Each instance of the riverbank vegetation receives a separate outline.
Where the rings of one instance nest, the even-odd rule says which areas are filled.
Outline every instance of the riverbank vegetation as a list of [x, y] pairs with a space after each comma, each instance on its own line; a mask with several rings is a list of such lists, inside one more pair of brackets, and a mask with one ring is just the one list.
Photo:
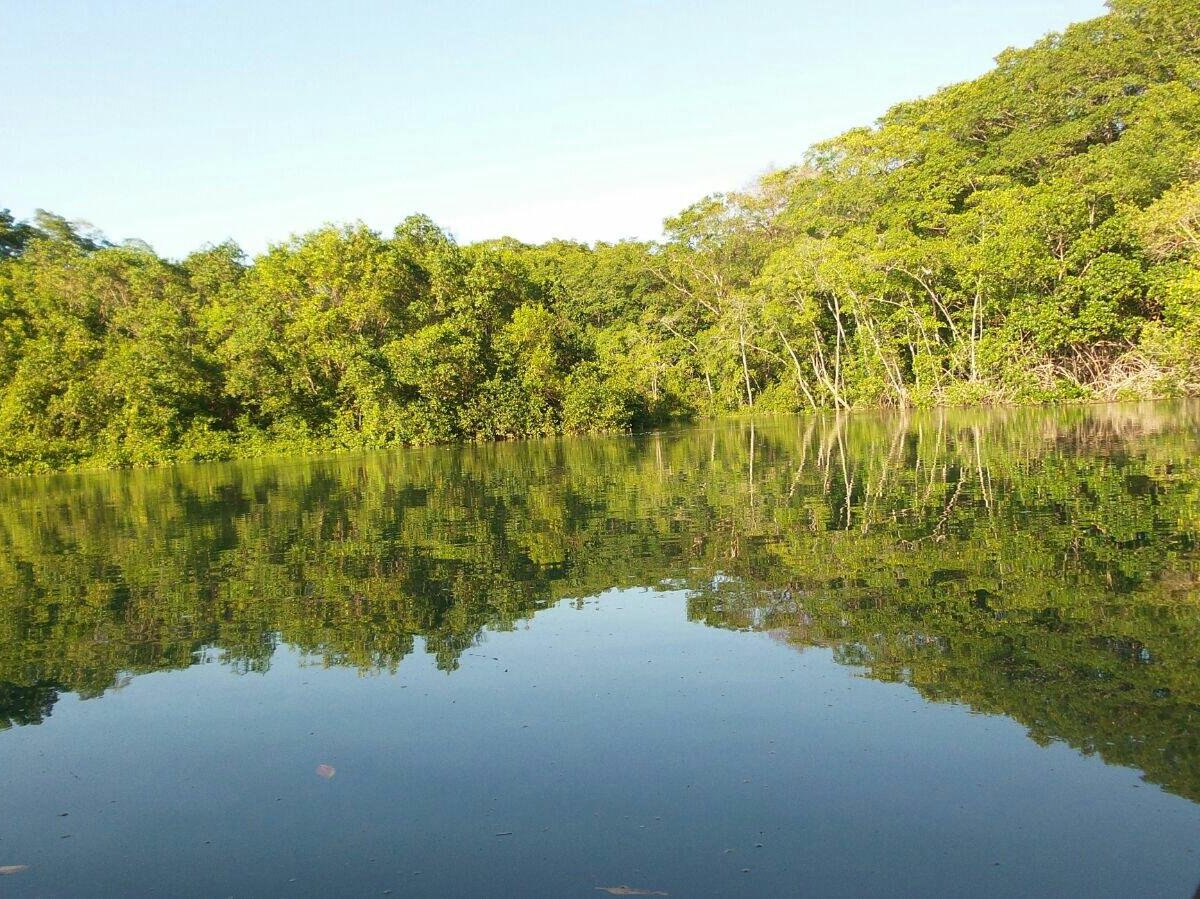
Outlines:
[[251, 455], [287, 449], [359, 448], [629, 429], [665, 421], [742, 410], [771, 411], [1144, 397], [1200, 393], [1200, 1], [1112, 0], [1109, 14], [1000, 55], [992, 72], [888, 111], [875, 125], [850, 131], [812, 148], [799, 165], [767, 174], [745, 191], [708, 196], [667, 221], [661, 243], [527, 245], [508, 239], [461, 246], [427, 217], [411, 216], [387, 236], [360, 225], [332, 226], [282, 242], [251, 261], [232, 243], [206, 247], [176, 262], [135, 241], [114, 245], [87, 228], [46, 212], [25, 223], [0, 212], [0, 469], [13, 471]]

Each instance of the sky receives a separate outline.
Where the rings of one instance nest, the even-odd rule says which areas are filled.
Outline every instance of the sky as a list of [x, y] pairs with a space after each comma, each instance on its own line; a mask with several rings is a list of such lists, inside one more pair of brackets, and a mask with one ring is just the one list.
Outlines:
[[176, 259], [206, 244], [233, 239], [250, 253], [326, 223], [360, 221], [386, 232], [413, 211], [427, 214], [463, 242], [510, 235], [525, 241], [656, 239], [663, 220], [710, 192], [740, 189], [769, 168], [797, 163], [812, 143], [873, 121], [893, 104], [984, 73], [999, 52], [1104, 12], [1101, 0], [659, 0], [460, 2], [222, 0], [0, 0], [0, 206], [25, 219], [38, 207], [94, 224], [114, 240], [138, 238]]

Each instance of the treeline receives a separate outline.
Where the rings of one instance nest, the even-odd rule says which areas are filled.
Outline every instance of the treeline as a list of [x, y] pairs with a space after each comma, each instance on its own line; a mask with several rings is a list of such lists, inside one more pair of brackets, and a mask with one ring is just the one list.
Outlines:
[[711, 195], [668, 221], [662, 243], [525, 245], [509, 239], [462, 246], [425, 217], [410, 217], [387, 237], [362, 226], [330, 227], [293, 239], [250, 261], [232, 244], [209, 247], [178, 261], [164, 260], [136, 241], [117, 246], [62, 218], [41, 212], [31, 223], [0, 215], [0, 468], [13, 470], [247, 455], [282, 448], [366, 447], [630, 429], [663, 421], [747, 409], [768, 411], [1174, 395], [1200, 392], [1200, 0], [1112, 0], [1109, 14], [1049, 36], [1030, 49], [1005, 51], [985, 76], [892, 109], [873, 127], [856, 129], [812, 148], [801, 165], [766, 175], [745, 192]]

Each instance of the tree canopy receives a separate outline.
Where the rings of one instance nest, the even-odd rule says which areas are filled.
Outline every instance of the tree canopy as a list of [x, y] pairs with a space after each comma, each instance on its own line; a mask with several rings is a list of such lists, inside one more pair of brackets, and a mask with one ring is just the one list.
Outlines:
[[811, 148], [798, 165], [767, 174], [745, 190], [709, 195], [666, 221], [663, 241], [589, 245], [557, 241], [534, 247], [509, 239], [461, 245], [429, 219], [413, 215], [387, 236], [359, 224], [329, 227], [282, 242], [251, 261], [234, 245], [207, 246], [182, 260], [163, 259], [138, 240], [115, 245], [91, 228], [45, 212], [24, 223], [0, 211], [0, 469], [23, 470], [251, 455], [286, 448], [352, 448], [631, 429], [669, 420], [744, 410], [781, 411], [1162, 396], [1200, 391], [1200, 1], [1112, 0], [1107, 14], [1001, 54], [986, 75], [895, 107], [872, 126], [854, 129]]

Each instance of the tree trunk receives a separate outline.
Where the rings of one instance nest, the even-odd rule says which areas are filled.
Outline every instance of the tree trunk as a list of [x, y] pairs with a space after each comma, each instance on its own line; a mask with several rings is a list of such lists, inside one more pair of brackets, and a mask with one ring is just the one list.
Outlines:
[[744, 324], [739, 323], [739, 347], [744, 377], [747, 400], [747, 405], [753, 407], [753, 395], [750, 374], [749, 374], [747, 357]]

